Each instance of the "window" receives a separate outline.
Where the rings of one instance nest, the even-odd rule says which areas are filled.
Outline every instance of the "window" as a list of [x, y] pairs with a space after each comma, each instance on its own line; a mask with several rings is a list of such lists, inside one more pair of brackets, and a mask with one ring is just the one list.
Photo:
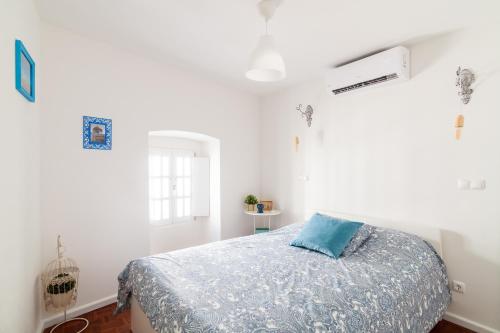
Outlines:
[[150, 151], [149, 162], [149, 210], [150, 222], [153, 224], [170, 224], [192, 220], [191, 208], [192, 194], [192, 161], [194, 154], [193, 152], [152, 148]]

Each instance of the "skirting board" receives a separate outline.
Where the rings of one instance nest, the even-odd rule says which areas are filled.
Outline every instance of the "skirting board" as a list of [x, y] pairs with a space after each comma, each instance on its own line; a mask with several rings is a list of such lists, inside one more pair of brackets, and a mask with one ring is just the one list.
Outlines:
[[[117, 295], [116, 294], [103, 298], [99, 300], [76, 307], [67, 311], [67, 318], [73, 318], [86, 313], [116, 302], [117, 300]], [[62, 313], [43, 319], [42, 322], [42, 329], [38, 332], [42, 333], [44, 328], [50, 327], [64, 320], [64, 314]]]
[[443, 318], [444, 319], [448, 321], [456, 324], [468, 329], [475, 331], [479, 333], [500, 333], [500, 331], [495, 329], [479, 323], [460, 316], [449, 312], [446, 312]]

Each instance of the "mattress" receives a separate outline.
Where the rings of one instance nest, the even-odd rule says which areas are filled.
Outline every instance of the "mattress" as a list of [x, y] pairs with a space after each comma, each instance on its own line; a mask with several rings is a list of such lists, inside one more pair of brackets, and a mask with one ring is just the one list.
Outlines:
[[147, 257], [131, 261], [119, 275], [118, 312], [129, 308], [132, 294], [156, 332], [427, 332], [443, 317], [451, 299], [445, 265], [431, 245], [417, 236], [399, 231], [377, 227], [365, 243], [351, 256], [334, 259], [322, 254], [288, 245], [304, 224], [294, 224], [268, 233], [238, 238]]

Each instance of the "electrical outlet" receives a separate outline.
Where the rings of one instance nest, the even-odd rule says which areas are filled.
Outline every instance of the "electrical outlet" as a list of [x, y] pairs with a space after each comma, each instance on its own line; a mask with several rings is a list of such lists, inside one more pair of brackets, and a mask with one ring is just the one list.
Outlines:
[[463, 294], [464, 294], [466, 289], [466, 285], [465, 283], [461, 281], [453, 280], [452, 283], [452, 290], [458, 293]]

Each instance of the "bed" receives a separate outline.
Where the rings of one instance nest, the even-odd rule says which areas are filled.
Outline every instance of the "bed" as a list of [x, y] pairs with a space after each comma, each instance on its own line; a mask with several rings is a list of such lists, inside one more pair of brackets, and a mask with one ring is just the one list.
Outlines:
[[402, 231], [377, 226], [366, 242], [352, 255], [335, 260], [323, 254], [287, 245], [304, 225], [299, 222], [268, 233], [233, 239], [134, 260], [128, 264], [119, 277], [118, 312], [132, 306], [132, 331], [136, 333], [165, 332], [428, 332], [443, 316], [451, 300], [445, 265], [438, 253], [441, 249], [435, 239], [427, 239]]

